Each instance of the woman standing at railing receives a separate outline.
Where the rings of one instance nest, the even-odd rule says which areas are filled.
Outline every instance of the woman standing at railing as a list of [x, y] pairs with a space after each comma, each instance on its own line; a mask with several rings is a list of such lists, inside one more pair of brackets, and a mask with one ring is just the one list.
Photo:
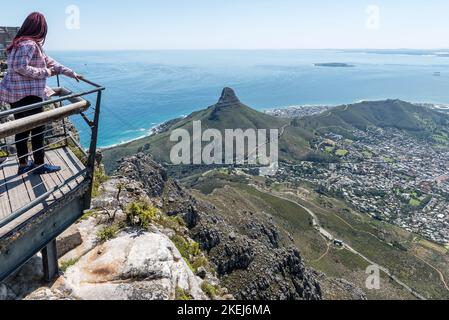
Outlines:
[[[41, 102], [55, 93], [46, 86], [46, 78], [61, 74], [79, 80], [83, 78], [70, 69], [60, 64], [45, 54], [43, 48], [46, 38], [48, 28], [44, 15], [35, 11], [27, 17], [18, 33], [11, 44], [7, 49], [8, 61], [8, 70], [6, 76], [0, 84], [0, 101], [8, 103], [14, 109]], [[16, 135], [16, 145], [19, 162], [18, 174], [22, 175], [32, 170], [36, 174], [43, 174], [57, 172], [62, 168], [45, 163], [44, 131], [46, 127], [39, 127]], [[19, 119], [39, 113], [44, 111], [42, 107], [28, 111], [16, 113], [14, 118]], [[34, 161], [28, 161], [28, 140], [31, 133], [32, 148]]]

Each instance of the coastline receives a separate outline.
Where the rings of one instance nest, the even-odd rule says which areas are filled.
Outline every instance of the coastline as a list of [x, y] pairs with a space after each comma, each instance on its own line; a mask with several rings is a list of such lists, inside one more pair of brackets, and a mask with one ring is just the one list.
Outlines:
[[98, 150], [101, 151], [112, 149], [116, 147], [119, 147], [135, 141], [149, 137], [159, 132], [157, 129], [166, 124], [168, 122], [165, 122], [154, 126], [150, 130], [146, 130], [148, 133], [135, 138], [130, 139], [126, 141], [121, 142], [108, 146], [103, 147], [99, 147]]
[[154, 126], [148, 130], [146, 130], [147, 134], [122, 142], [117, 143], [109, 146], [103, 147], [98, 147], [99, 151], [102, 151], [111, 149], [125, 145], [129, 143], [153, 136], [154, 135], [163, 132], [167, 126], [168, 126], [174, 121], [187, 117], [188, 116], [181, 116], [183, 117], [179, 117], [171, 119], [161, 123]]

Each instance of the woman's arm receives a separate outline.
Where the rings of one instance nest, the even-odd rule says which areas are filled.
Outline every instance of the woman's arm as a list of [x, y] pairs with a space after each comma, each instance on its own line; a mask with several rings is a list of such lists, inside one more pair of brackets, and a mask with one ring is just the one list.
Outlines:
[[76, 78], [77, 74], [74, 71], [67, 67], [59, 63], [55, 60], [45, 54], [44, 55], [45, 61], [48, 68], [52, 69], [54, 72], [54, 74], [62, 74], [72, 78]]
[[23, 44], [18, 47], [15, 52], [12, 65], [12, 70], [18, 73], [23, 76], [35, 79], [44, 79], [49, 77], [52, 75], [52, 71], [47, 68], [38, 68], [30, 66], [30, 61], [31, 61], [36, 50], [36, 46], [31, 44]]

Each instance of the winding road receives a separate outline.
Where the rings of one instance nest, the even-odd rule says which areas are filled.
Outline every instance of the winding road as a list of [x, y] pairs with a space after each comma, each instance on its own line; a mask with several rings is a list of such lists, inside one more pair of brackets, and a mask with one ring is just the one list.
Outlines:
[[[325, 238], [329, 241], [333, 241], [337, 239], [328, 231], [322, 227], [318, 217], [312, 210], [297, 202], [288, 198], [267, 191], [254, 184], [250, 185], [255, 188], [260, 192], [276, 197], [282, 200], [287, 201], [296, 205], [303, 209], [312, 217], [313, 223], [319, 233]], [[421, 300], [426, 300], [426, 298], [420, 294], [415, 290], [400, 280], [391, 272], [387, 268], [380, 265], [374, 262], [358, 251], [353, 248], [348, 244], [344, 243], [344, 248], [350, 252], [360, 257], [371, 265], [376, 265], [383, 272], [392, 280], [402, 287], [407, 291], [417, 298]]]

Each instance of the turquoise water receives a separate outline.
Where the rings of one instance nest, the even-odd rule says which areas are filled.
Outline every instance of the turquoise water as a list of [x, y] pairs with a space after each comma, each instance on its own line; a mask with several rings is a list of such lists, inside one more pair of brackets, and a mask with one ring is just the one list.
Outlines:
[[[100, 146], [105, 147], [131, 140], [147, 134], [152, 127], [167, 120], [185, 115], [213, 104], [217, 101], [223, 87], [229, 86], [235, 89], [243, 103], [260, 110], [293, 105], [318, 104], [328, 104], [335, 105], [365, 100], [396, 98], [414, 102], [449, 103], [449, 57], [431, 55], [427, 52], [408, 54], [394, 52], [382, 54], [358, 51], [314, 50], [287, 50], [283, 51], [180, 51], [98, 52], [49, 52], [53, 57], [94, 81], [107, 87], [103, 101]], [[338, 62], [352, 64], [352, 68], [315, 67], [314, 63]], [[64, 79], [63, 84], [75, 90], [88, 87]], [[82, 130], [83, 145], [87, 143], [87, 130]], [[435, 72], [440, 72], [442, 76], [435, 76]]]

